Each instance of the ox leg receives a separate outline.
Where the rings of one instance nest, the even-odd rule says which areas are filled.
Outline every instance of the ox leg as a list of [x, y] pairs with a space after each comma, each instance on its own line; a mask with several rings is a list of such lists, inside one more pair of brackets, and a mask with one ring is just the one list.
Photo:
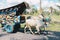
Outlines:
[[46, 29], [46, 25], [44, 25], [44, 32]]
[[36, 26], [37, 33], [41, 34], [40, 33], [40, 31], [38, 26]]
[[32, 30], [30, 26], [29, 28], [30, 32], [34, 35], [34, 34]]
[[25, 34], [26, 32], [26, 30], [27, 26], [25, 26], [24, 31]]

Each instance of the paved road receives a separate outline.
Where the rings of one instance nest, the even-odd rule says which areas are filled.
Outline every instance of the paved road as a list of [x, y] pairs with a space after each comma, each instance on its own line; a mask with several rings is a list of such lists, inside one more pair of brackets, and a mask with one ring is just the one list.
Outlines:
[[49, 34], [46, 35], [41, 34], [43, 35], [35, 35], [29, 34], [25, 34], [21, 32], [14, 33], [10, 33], [2, 32], [2, 30], [0, 30], [0, 40], [60, 40], [60, 32], [53, 32], [51, 31], [47, 33]]

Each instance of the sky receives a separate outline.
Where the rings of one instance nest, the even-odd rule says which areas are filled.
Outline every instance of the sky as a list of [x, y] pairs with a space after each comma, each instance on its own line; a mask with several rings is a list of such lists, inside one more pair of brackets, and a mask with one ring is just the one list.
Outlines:
[[[0, 9], [2, 9], [13, 6], [25, 1], [26, 2], [30, 4], [28, 5], [35, 5], [35, 6], [38, 10], [40, 7], [40, 0], [0, 0]], [[55, 8], [57, 8], [56, 5], [60, 5], [60, 2], [57, 0], [42, 0], [42, 8], [50, 7], [51, 6]]]

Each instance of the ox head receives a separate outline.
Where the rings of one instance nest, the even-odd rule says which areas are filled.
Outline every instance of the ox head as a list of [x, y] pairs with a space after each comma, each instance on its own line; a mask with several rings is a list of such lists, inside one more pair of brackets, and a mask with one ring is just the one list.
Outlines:
[[42, 14], [41, 14], [38, 16], [41, 20], [42, 18], [42, 20], [46, 26], [50, 23], [51, 19], [48, 15], [47, 17]]

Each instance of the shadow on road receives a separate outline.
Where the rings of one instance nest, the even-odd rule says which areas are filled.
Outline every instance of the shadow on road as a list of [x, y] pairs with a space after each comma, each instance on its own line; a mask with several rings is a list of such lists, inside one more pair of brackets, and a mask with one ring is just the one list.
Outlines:
[[47, 34], [48, 40], [60, 40], [60, 32], [52, 31], [51, 30], [48, 36]]
[[[52, 31], [48, 31], [48, 34], [43, 36], [43, 34], [40, 38], [36, 39], [32, 39], [35, 40], [60, 40], [60, 32]], [[41, 38], [42, 37], [44, 38]]]
[[[45, 36], [41, 39], [32, 39], [35, 40], [60, 40], [60, 32], [54, 31], [48, 31], [48, 34], [44, 35]], [[22, 32], [23, 32], [23, 28], [22, 30], [19, 31]], [[41, 35], [41, 34], [40, 33], [40, 35]], [[43, 36], [43, 35], [42, 34], [42, 36]]]
[[0, 37], [2, 37], [10, 34], [5, 33], [7, 34], [0, 34]]

